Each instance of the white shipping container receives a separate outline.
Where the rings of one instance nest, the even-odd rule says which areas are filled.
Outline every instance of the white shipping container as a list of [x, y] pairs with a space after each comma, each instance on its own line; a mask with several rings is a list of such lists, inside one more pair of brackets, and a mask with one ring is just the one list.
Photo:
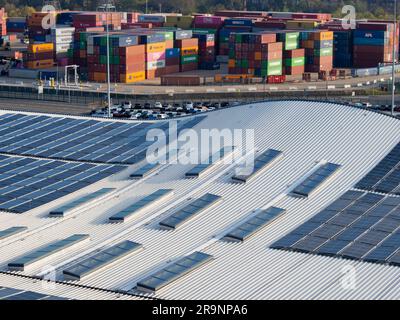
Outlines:
[[280, 18], [287, 19], [291, 19], [293, 15], [293, 13], [287, 12], [269, 12], [270, 15], [274, 18]]
[[71, 44], [62, 44], [60, 45], [56, 45], [55, 50], [56, 53], [65, 52], [66, 52], [73, 47], [72, 46]]
[[75, 31], [75, 28], [73, 27], [56, 27], [51, 29], [51, 34], [54, 35], [58, 36], [65, 35], [73, 35]]
[[74, 38], [70, 36], [63, 36], [61, 37], [53, 38], [53, 41], [51, 42], [58, 44], [65, 44], [74, 42]]
[[153, 70], [161, 68], [163, 68], [167, 65], [166, 64], [165, 60], [158, 60], [160, 61], [155, 61], [147, 62], [146, 69], [147, 70]]

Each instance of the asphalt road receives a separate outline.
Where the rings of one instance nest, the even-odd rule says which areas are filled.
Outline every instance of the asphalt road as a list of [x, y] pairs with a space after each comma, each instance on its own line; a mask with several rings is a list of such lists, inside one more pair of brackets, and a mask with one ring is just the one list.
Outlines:
[[[305, 82], [299, 81], [291, 82], [283, 84], [250, 84], [246, 85], [240, 84], [225, 84], [221, 85], [217, 84], [196, 86], [163, 86], [159, 85], [159, 81], [148, 82], [141, 84], [111, 84], [111, 91], [117, 93], [143, 95], [163, 95], [207, 93], [222, 93], [245, 92], [294, 92], [299, 91], [303, 92], [324, 91], [354, 91], [358, 89], [364, 89], [368, 87], [375, 87], [382, 83], [388, 83], [391, 79], [391, 75], [382, 75], [380, 76], [371, 76], [360, 78], [349, 78], [326, 82], [322, 81]], [[19, 79], [7, 78], [7, 81], [0, 79], [0, 84], [21, 87], [35, 87], [33, 79]], [[101, 92], [106, 92], [107, 88], [106, 84], [94, 83], [87, 83], [78, 88], [68, 88], [71, 90], [78, 91]]]

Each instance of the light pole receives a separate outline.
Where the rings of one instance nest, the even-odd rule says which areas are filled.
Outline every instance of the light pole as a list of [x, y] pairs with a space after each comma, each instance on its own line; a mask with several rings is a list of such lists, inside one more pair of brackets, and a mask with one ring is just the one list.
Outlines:
[[394, 29], [393, 50], [392, 63], [393, 61], [392, 68], [392, 111], [391, 109], [392, 116], [394, 116], [395, 110], [395, 69], [396, 61], [395, 57], [396, 53], [397, 33], [397, 0], [394, 0]]
[[107, 95], [108, 113], [108, 117], [111, 118], [111, 93], [110, 72], [110, 53], [109, 32], [109, 15], [110, 9], [115, 10], [115, 6], [113, 5], [111, 1], [105, 1], [104, 4], [100, 5], [99, 8], [100, 9], [104, 10], [106, 13], [106, 35], [107, 55]]

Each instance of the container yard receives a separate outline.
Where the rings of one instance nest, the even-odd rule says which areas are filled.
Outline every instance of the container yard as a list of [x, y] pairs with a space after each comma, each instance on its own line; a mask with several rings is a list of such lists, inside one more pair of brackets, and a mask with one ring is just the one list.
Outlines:
[[[310, 74], [315, 74], [321, 79], [321, 75], [343, 73], [346, 68], [351, 75], [379, 74], [379, 69], [399, 58], [399, 28], [395, 36], [393, 21], [358, 20], [355, 29], [344, 29], [339, 19], [333, 18], [331, 14], [317, 13], [267, 12], [219, 10], [213, 13], [189, 15], [174, 13], [145, 14], [138, 12], [93, 12], [63, 11], [51, 13], [56, 23], [49, 28], [43, 28], [42, 22], [48, 13], [36, 12], [26, 17], [7, 18], [7, 14], [3, 8], [0, 12], [1, 45], [6, 51], [9, 44], [18, 41], [25, 44], [24, 48], [17, 48], [14, 56], [17, 60], [6, 73], [12, 75], [27, 75], [31, 78], [37, 78], [54, 73], [62, 74], [66, 66], [75, 65], [79, 67], [79, 81], [101, 83], [107, 82], [107, 47], [106, 24], [110, 31], [110, 79], [112, 83], [137, 84], [148, 82], [159, 85], [163, 76], [180, 77], [193, 76], [196, 71], [201, 70], [214, 79], [230, 79], [245, 82], [261, 81], [267, 83], [279, 83], [301, 79], [310, 79]], [[376, 72], [362, 70], [376, 68]], [[397, 51], [393, 57], [393, 44]]]

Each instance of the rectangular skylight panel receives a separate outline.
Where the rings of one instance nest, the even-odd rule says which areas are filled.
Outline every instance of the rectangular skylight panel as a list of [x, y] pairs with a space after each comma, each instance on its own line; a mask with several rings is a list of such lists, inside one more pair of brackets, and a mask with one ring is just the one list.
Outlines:
[[78, 207], [91, 201], [95, 199], [103, 196], [115, 190], [114, 188], [103, 188], [91, 194], [86, 195], [82, 197], [53, 210], [49, 213], [50, 216], [57, 217], [61, 217], [66, 215], [70, 212]]
[[148, 277], [137, 283], [137, 289], [146, 292], [155, 293], [159, 290], [173, 282], [175, 280], [182, 277], [192, 271], [198, 268], [208, 262], [212, 260], [213, 256], [200, 252], [196, 252], [179, 260], [165, 268], [161, 270], [156, 272]]
[[28, 254], [20, 258], [15, 261], [9, 263], [8, 266], [9, 270], [14, 271], [24, 271], [26, 267], [27, 267], [41, 260], [59, 252], [68, 248], [85, 240], [89, 239], [89, 235], [81, 234], [77, 234], [63, 240], [58, 241], [49, 245], [45, 247], [40, 248], [36, 251]]
[[109, 220], [111, 222], [123, 222], [127, 219], [131, 217], [139, 211], [146, 207], [150, 206], [156, 202], [160, 201], [171, 194], [172, 194], [173, 190], [171, 189], [161, 189], [136, 202], [130, 206], [110, 217]]
[[0, 240], [3, 240], [7, 238], [15, 235], [27, 230], [28, 228], [23, 226], [19, 226], [17, 227], [13, 227], [3, 230], [0, 231]]
[[125, 257], [129, 254], [133, 253], [143, 248], [143, 245], [127, 240], [122, 242], [100, 252], [64, 270], [63, 271], [64, 279], [68, 280], [77, 281], [81, 280], [85, 277], [90, 275], [99, 270]]
[[[283, 153], [280, 151], [272, 149], [269, 149], [258, 156], [257, 156], [254, 162], [254, 167], [253, 167], [251, 172], [247, 173], [248, 172], [244, 173], [235, 174], [232, 178], [233, 181], [238, 182], [245, 183], [255, 176], [263, 170], [266, 169], [270, 166], [276, 161], [283, 156]], [[251, 168], [246, 168], [249, 169]]]
[[163, 228], [170, 230], [176, 229], [180, 226], [187, 222], [191, 219], [196, 215], [202, 212], [211, 206], [223, 199], [220, 196], [212, 194], [206, 194], [201, 197], [193, 201], [181, 209], [178, 210], [170, 216], [160, 222], [159, 225]]
[[330, 163], [326, 163], [320, 167], [291, 192], [293, 193], [291, 194], [303, 197], [308, 197], [319, 187], [335, 173], [341, 166], [336, 164]]
[[286, 210], [280, 208], [272, 207], [265, 210], [262, 210], [252, 217], [227, 234], [226, 234], [224, 238], [229, 241], [235, 241], [242, 242], [250, 237], [270, 223], [286, 212]]

